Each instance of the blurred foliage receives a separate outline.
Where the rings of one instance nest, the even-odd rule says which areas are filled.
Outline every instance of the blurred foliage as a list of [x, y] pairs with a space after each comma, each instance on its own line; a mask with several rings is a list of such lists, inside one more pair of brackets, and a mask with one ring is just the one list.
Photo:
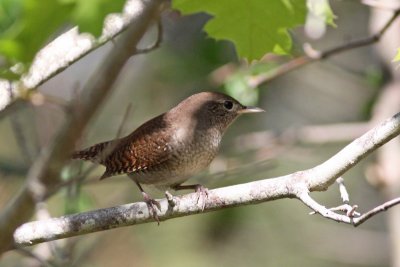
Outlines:
[[[231, 48], [227, 42], [217, 42], [214, 40], [209, 38], [205, 39], [197, 40], [196, 44], [190, 46], [190, 53], [185, 49], [176, 49], [171, 47], [166, 43], [163, 45], [170, 51], [167, 53], [159, 53], [156, 51], [152, 56], [159, 59], [160, 63], [155, 66], [152, 66], [160, 77], [160, 81], [167, 83], [172, 83], [177, 86], [190, 82], [204, 79], [211, 71], [219, 66], [229, 63], [234, 55], [233, 49]], [[185, 43], [186, 39], [182, 41]], [[203, 86], [209, 86], [204, 84]]]
[[306, 11], [306, 0], [300, 0], [293, 1], [289, 0], [277, 0], [269, 1], [251, 0], [247, 1], [233, 0], [223, 0], [219, 1], [207, 0], [173, 0], [173, 7], [179, 10], [184, 14], [201, 12], [205, 12], [213, 16], [203, 29], [212, 37], [218, 40], [231, 40], [235, 45], [239, 57], [247, 58], [250, 61], [261, 58], [264, 55], [269, 52], [280, 54], [288, 54], [291, 48], [292, 42], [287, 29], [303, 24], [305, 20]]
[[67, 188], [67, 193], [65, 197], [65, 207], [64, 214], [71, 214], [83, 212], [85, 211], [94, 209], [96, 206], [90, 194], [82, 190], [81, 191], [81, 186], [79, 184], [75, 184]]
[[205, 234], [208, 240], [213, 242], [222, 245], [227, 241], [229, 241], [229, 238], [235, 236], [235, 232], [240, 228], [243, 223], [244, 217], [243, 210], [239, 209], [225, 209], [208, 217], [208, 222], [206, 226]]
[[24, 175], [26, 174], [28, 170], [28, 166], [22, 162], [17, 161], [17, 162], [14, 160], [10, 160], [2, 156], [0, 156], [0, 175], [6, 175], [4, 176], [13, 175]]
[[23, 72], [41, 47], [59, 30], [64, 26], [71, 25], [78, 25], [80, 32], [87, 32], [99, 37], [101, 33], [104, 19], [107, 14], [115, 12], [120, 12], [126, 0], [116, 0], [112, 1], [102, 0], [0, 0], [0, 53], [2, 57], [3, 64], [0, 65], [0, 73], [1, 77], [10, 78], [14, 78], [9, 70], [10, 67], [17, 63], [22, 63], [26, 65], [18, 73]]
[[372, 67], [366, 68], [365, 74], [365, 78], [368, 84], [369, 85], [374, 88], [378, 88], [377, 89], [381, 87], [384, 81], [384, 74], [382, 70], [373, 66]]
[[103, 23], [104, 19], [108, 14], [117, 12], [121, 12], [125, 1], [123, 0], [115, 0], [111, 1], [107, 0], [60, 0], [61, 2], [70, 3], [74, 4], [75, 7], [71, 14], [71, 19], [72, 23], [76, 24], [81, 32], [87, 32], [91, 33], [96, 36], [99, 36], [102, 32]]
[[257, 75], [261, 73], [266, 73], [273, 70], [276, 66], [276, 63], [272, 62], [263, 62], [261, 63], [253, 64], [247, 68], [237, 71], [230, 75], [228, 77], [224, 83], [224, 90], [226, 93], [239, 100], [246, 105], [254, 105], [258, 103], [259, 97], [259, 87], [253, 88], [249, 82], [249, 80], [253, 75]]
[[337, 27], [337, 26], [334, 21], [337, 18], [333, 12], [329, 4], [328, 0], [318, 0], [314, 1], [307, 1], [307, 6], [308, 10], [318, 17], [321, 17], [323, 21], [327, 24], [333, 27]]
[[[306, 5], [306, 0], [278, 0], [268, 1], [252, 0], [244, 2], [239, 0], [207, 1], [201, 1], [173, 0], [173, 7], [185, 14], [201, 12], [205, 12], [213, 16], [204, 27], [205, 31], [216, 40], [229, 40], [234, 43], [239, 57], [246, 58], [250, 61], [257, 59], [270, 52], [278, 54], [289, 54], [293, 43], [287, 30], [304, 23], [308, 7], [310, 11], [325, 16], [327, 24], [334, 25], [333, 20], [335, 16], [326, 0], [319, 4]], [[0, 53], [2, 57], [0, 61], [0, 76], [4, 78], [16, 79], [26, 71], [38, 50], [48, 41], [64, 26], [76, 24], [81, 32], [87, 32], [99, 37], [101, 33], [104, 19], [106, 15], [115, 12], [121, 12], [125, 0], [117, 0], [111, 1], [101, 0], [0, 0]], [[10, 67], [18, 63], [17, 67], [10, 71]]]
[[82, 189], [82, 183], [86, 174], [82, 173], [83, 169], [83, 162], [73, 162], [75, 163], [64, 167], [61, 173], [61, 178], [63, 182], [68, 183], [68, 186], [65, 187], [65, 193], [64, 214], [70, 214], [77, 213], [92, 209], [96, 206], [89, 194]]

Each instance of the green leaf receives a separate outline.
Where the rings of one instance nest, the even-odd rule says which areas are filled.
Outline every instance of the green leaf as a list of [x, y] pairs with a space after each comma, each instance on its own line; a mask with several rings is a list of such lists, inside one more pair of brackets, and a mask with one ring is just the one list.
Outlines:
[[246, 77], [242, 75], [239, 74], [235, 75], [231, 75], [227, 80], [224, 85], [224, 91], [228, 94], [241, 102], [242, 104], [247, 105], [254, 105], [258, 102], [259, 96], [259, 90], [258, 90], [254, 88], [250, 88], [247, 81], [247, 77]]
[[19, 17], [21, 12], [22, 6], [22, 0], [0, 0], [0, 35], [2, 35], [7, 31], [12, 28], [16, 21]]
[[23, 58], [24, 56], [24, 48], [22, 44], [15, 40], [7, 39], [0, 39], [0, 53], [4, 55], [8, 55], [13, 57], [14, 58]]
[[125, 2], [125, 0], [62, 0], [65, 1], [71, 2], [75, 1], [76, 7], [73, 13], [72, 18], [74, 24], [78, 25], [80, 32], [87, 32], [91, 33], [97, 37], [101, 35], [102, 30], [103, 26], [103, 22], [105, 18], [108, 14], [117, 12], [121, 13]]
[[261, 73], [266, 73], [273, 70], [276, 66], [276, 63], [270, 62], [265, 63], [260, 63], [254, 64], [243, 70], [239, 70], [228, 77], [224, 82], [224, 91], [236, 99], [238, 99], [242, 104], [249, 105], [256, 105], [259, 99], [259, 92], [258, 88], [252, 87], [250, 83], [252, 76], [257, 75]]
[[87, 32], [91, 33], [97, 37], [101, 34], [104, 18], [109, 14], [115, 12], [121, 12], [126, 0], [21, 0], [0, 0], [0, 54], [2, 57], [2, 68], [0, 72], [1, 77], [9, 77], [8, 72], [3, 70], [12, 66], [17, 63], [23, 63], [27, 68], [37, 52], [44, 46], [46, 42], [51, 40], [60, 29], [64, 26], [73, 25], [77, 25], [81, 32]]
[[[69, 12], [71, 11], [72, 5], [62, 4], [55, 0], [21, 0], [15, 2], [15, 6], [8, 6], [7, 11], [2, 10], [9, 14], [8, 19], [0, 22], [3, 30], [0, 36], [0, 53], [13, 63], [18, 62], [30, 62], [36, 53], [50, 37], [57, 30], [64, 24], [68, 17]], [[5, 8], [7, 0], [1, 0], [1, 6]]]
[[200, 12], [206, 12], [214, 17], [208, 21], [205, 27], [205, 31], [212, 37], [218, 40], [230, 40], [235, 44], [238, 55], [249, 60], [259, 59], [268, 52], [283, 54], [289, 54], [292, 45], [292, 41], [287, 30], [304, 23], [307, 10], [305, 0], [217, 0], [173, 0], [173, 7], [179, 10], [184, 14], [188, 14]]

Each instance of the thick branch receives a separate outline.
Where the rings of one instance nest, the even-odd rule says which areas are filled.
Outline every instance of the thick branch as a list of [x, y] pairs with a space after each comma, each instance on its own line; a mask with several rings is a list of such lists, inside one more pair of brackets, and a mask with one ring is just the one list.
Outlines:
[[[44, 149], [29, 171], [26, 184], [8, 205], [0, 215], [0, 253], [10, 248], [13, 242], [13, 233], [16, 228], [30, 218], [34, 212], [35, 202], [42, 200], [49, 188], [58, 182], [56, 178], [65, 161], [69, 158], [70, 153], [74, 146], [77, 139], [80, 137], [84, 127], [110, 91], [114, 82], [117, 78], [120, 71], [131, 55], [135, 53], [137, 45], [151, 23], [159, 17], [160, 7], [165, 1], [160, 0], [145, 0], [136, 2], [133, 19], [125, 34], [115, 44], [115, 49], [112, 50], [105, 61], [84, 88], [83, 93], [79, 100], [80, 105], [78, 110], [67, 113], [64, 123], [58, 130], [50, 145]], [[71, 109], [75, 106], [73, 102]]]
[[[229, 207], [252, 204], [283, 198], [291, 198], [296, 197], [303, 201], [312, 208], [320, 208], [320, 205], [313, 202], [309, 198], [308, 192], [325, 190], [330, 185], [341, 175], [355, 165], [363, 158], [400, 133], [400, 112], [351, 143], [330, 159], [314, 168], [284, 176], [211, 190], [205, 204], [204, 212], [212, 211]], [[27, 223], [18, 228], [14, 234], [15, 246], [27, 246], [47, 241], [125, 226], [150, 222], [154, 221], [145, 203], [136, 203], [60, 217], [47, 220]], [[188, 194], [174, 199], [174, 207], [169, 206], [166, 199], [160, 200], [161, 209], [158, 213], [159, 220], [166, 220], [174, 218], [203, 212], [201, 203], [197, 203], [197, 194]], [[343, 215], [339, 216], [344, 216], [341, 221], [351, 223], [351, 219]], [[328, 211], [325, 217], [336, 216], [334, 212]]]

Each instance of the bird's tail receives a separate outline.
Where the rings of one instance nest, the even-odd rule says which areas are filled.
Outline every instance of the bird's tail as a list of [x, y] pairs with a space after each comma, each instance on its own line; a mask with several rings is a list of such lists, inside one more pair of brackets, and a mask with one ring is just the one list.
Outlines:
[[82, 150], [76, 151], [72, 154], [72, 159], [79, 159], [86, 160], [94, 162], [99, 163], [101, 164], [104, 159], [107, 155], [108, 154], [112, 152], [114, 144], [114, 141], [108, 141], [106, 142], [102, 142]]

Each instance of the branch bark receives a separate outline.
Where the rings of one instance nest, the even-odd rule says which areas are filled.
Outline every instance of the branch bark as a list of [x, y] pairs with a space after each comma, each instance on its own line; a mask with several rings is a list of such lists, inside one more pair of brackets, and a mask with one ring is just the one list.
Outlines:
[[[204, 210], [202, 210], [203, 203], [197, 203], [197, 193], [189, 194], [174, 198], [175, 205], [171, 207], [166, 199], [160, 200], [161, 209], [158, 213], [158, 217], [162, 221], [178, 217], [186, 216], [203, 212], [207, 212], [237, 206], [253, 204], [284, 198], [297, 198], [322, 215], [331, 219], [338, 217], [337, 221], [352, 223], [352, 218], [329, 211], [311, 199], [309, 192], [326, 190], [340, 176], [372, 152], [396, 136], [400, 134], [400, 112], [355, 140], [325, 162], [313, 168], [284, 176], [242, 184], [211, 190], [205, 204]], [[125, 226], [150, 222], [154, 221], [145, 203], [140, 202], [60, 217], [42, 221], [36, 221], [27, 223], [18, 228], [14, 234], [14, 241], [16, 246], [27, 246], [48, 241]]]
[[[94, 50], [102, 46], [125, 31], [132, 21], [136, 19], [137, 0], [127, 0], [122, 14], [113, 14], [108, 16], [105, 21], [102, 35], [97, 40], [91, 35], [79, 32], [77, 27], [72, 28], [55, 39], [38, 52], [28, 72], [24, 75], [20, 81], [12, 83], [13, 93], [11, 94], [7, 93], [7, 89], [9, 85], [8, 81], [0, 79], [0, 119], [8, 114], [14, 109], [20, 107], [30, 94], [25, 91], [33, 90], [70, 66]], [[158, 25], [159, 31], [156, 42], [151, 48], [146, 48], [137, 52], [146, 53], [158, 47], [161, 41], [161, 27]]]
[[127, 29], [125, 34], [115, 43], [115, 47], [109, 54], [107, 58], [93, 77], [92, 77], [84, 88], [83, 93], [79, 100], [80, 106], [79, 110], [73, 111], [74, 103], [70, 104], [71, 112], [66, 114], [65, 122], [58, 130], [51, 144], [43, 149], [39, 157], [29, 170], [26, 183], [17, 195], [8, 204], [4, 210], [0, 215], [0, 253], [10, 249], [13, 243], [13, 233], [16, 228], [30, 218], [34, 212], [35, 204], [43, 199], [47, 191], [58, 182], [58, 174], [64, 163], [69, 157], [71, 151], [89, 120], [111, 90], [113, 85], [126, 61], [136, 52], [136, 46], [144, 34], [151, 23], [158, 19], [161, 9], [161, 5], [166, 2], [162, 0], [144, 0], [140, 1], [136, 1], [131, 23]]

